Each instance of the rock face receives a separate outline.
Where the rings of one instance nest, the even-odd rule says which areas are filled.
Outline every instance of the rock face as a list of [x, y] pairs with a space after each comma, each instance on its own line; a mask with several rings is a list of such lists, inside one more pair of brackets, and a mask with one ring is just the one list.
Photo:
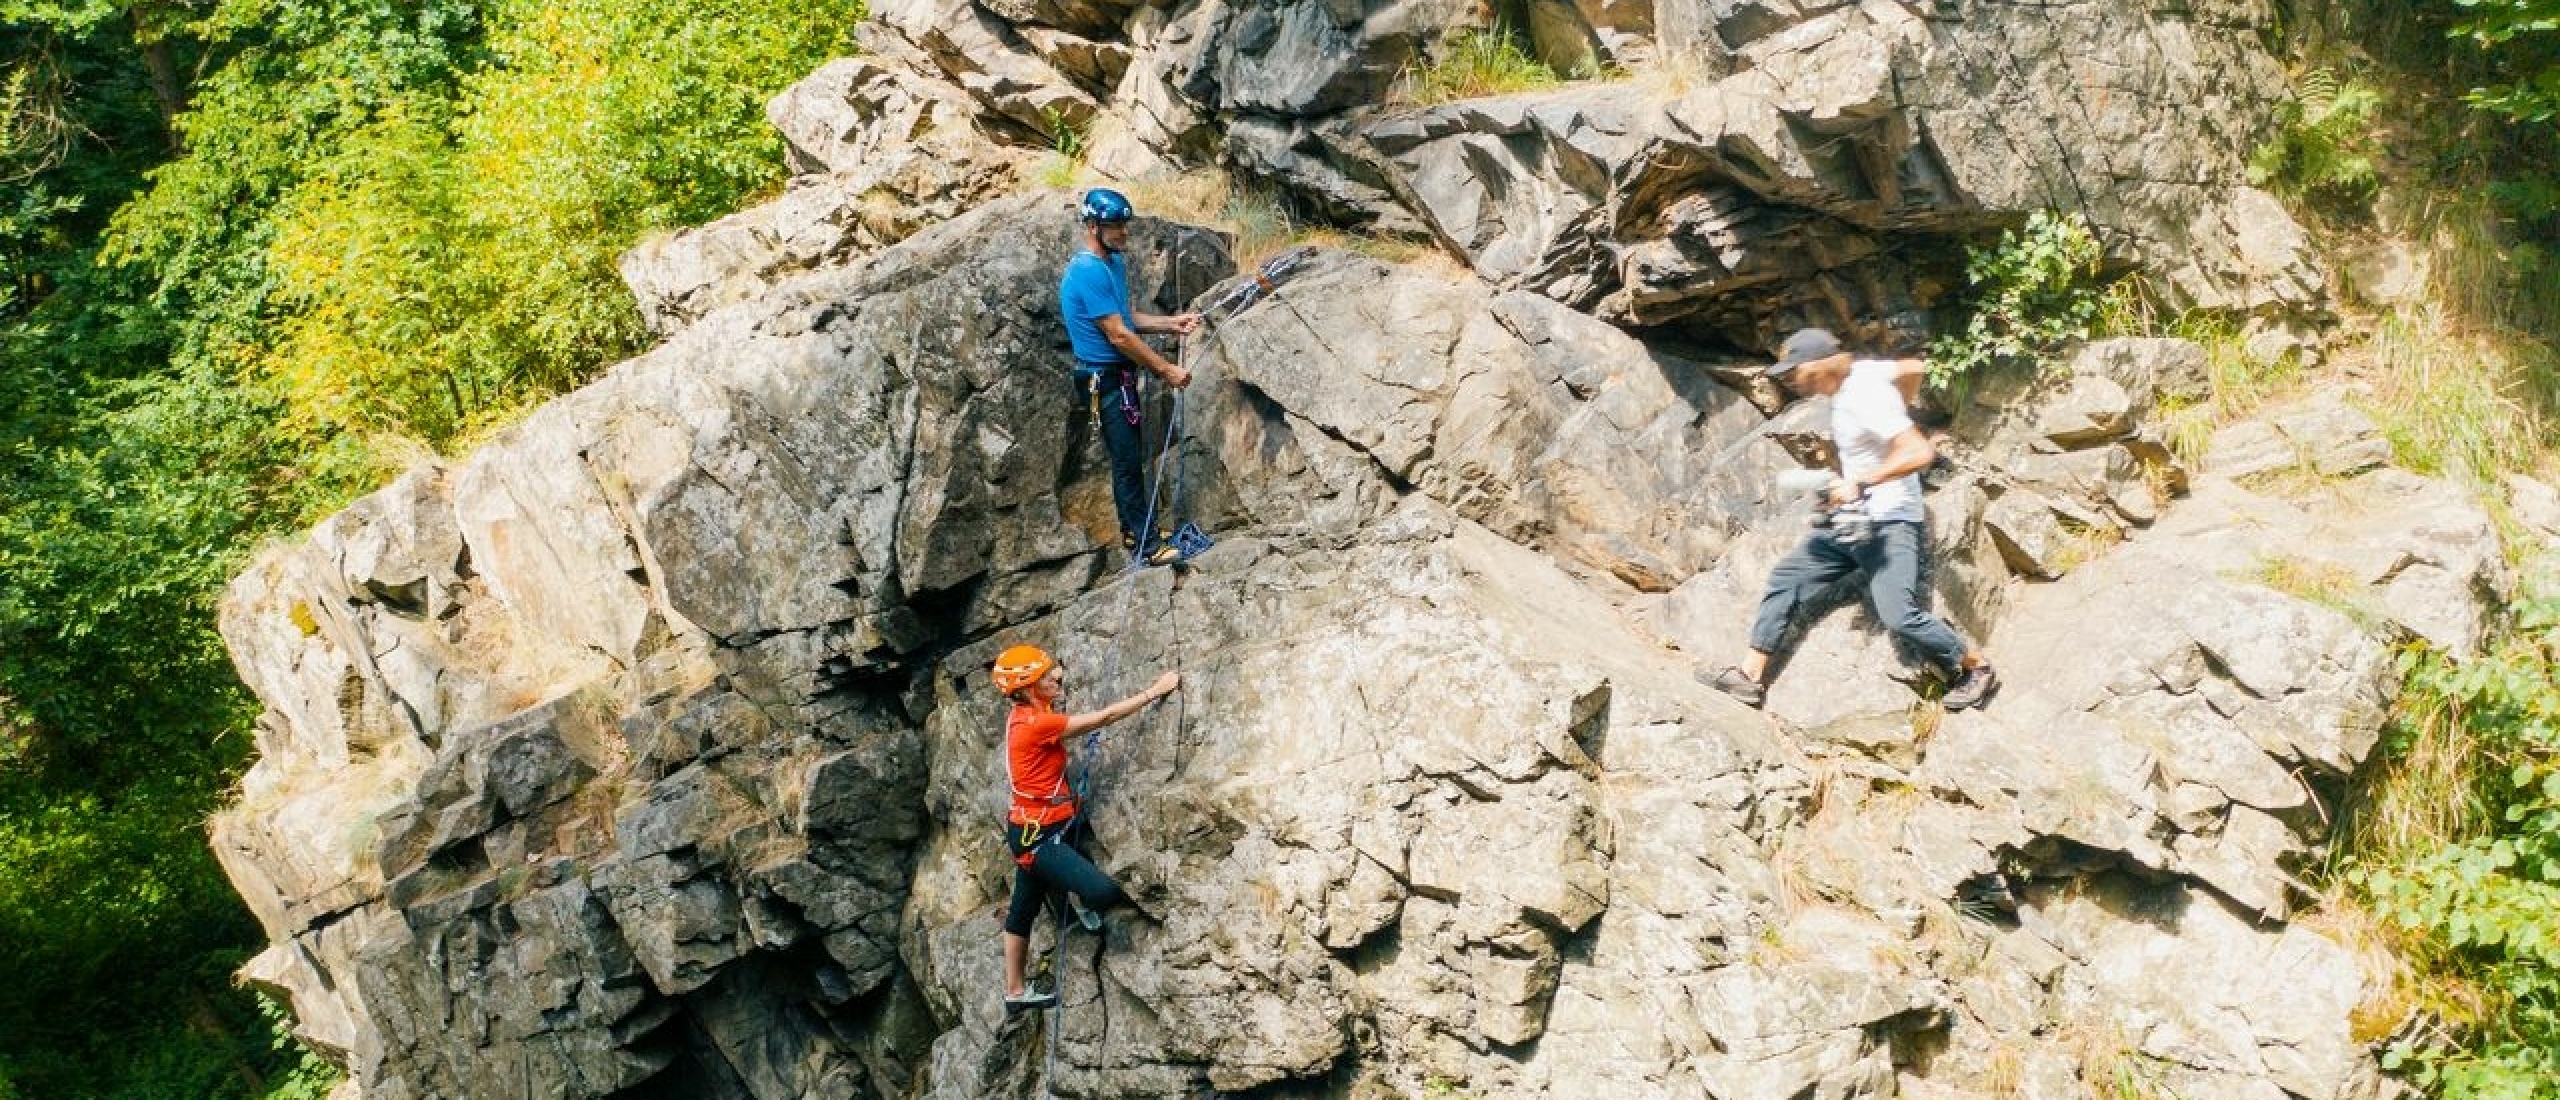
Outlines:
[[[1697, 681], [1736, 656], [1765, 572], [1806, 530], [1779, 472], [1829, 462], [1822, 401], [1794, 403], [1717, 353], [1814, 321], [1885, 347], [1920, 331], [1955, 284], [1955, 243], [2047, 207], [2079, 212], [2173, 299], [2292, 333], [2321, 303], [2301, 230], [2241, 175], [2281, 76], [2259, 46], [2264, 4], [1540, 0], [1495, 7], [1430, 0], [883, 0], [862, 43], [768, 105], [798, 178], [772, 203], [634, 249], [622, 270], [662, 344], [459, 461], [422, 467], [260, 559], [232, 584], [221, 625], [244, 679], [264, 703], [257, 765], [212, 828], [218, 853], [272, 941], [242, 976], [291, 997], [301, 1032], [373, 1098], [1487, 1096], [2096, 1100], [2135, 1079], [2190, 1100], [2376, 1100], [2387, 1091], [2350, 1020], [2374, 989], [2357, 950], [2292, 921], [2346, 783], [2374, 747], [2400, 639], [2466, 652], [2507, 583], [2490, 521], [2458, 490], [2396, 470], [2372, 421], [2330, 397], [2227, 428], [2191, 463], [2152, 416], [2206, 386], [2203, 350], [2178, 340], [2104, 340], [2037, 370], [1984, 380], [1946, 419], [1928, 503], [1936, 605], [1999, 662], [2009, 686], [1990, 710], [1949, 716], [1850, 589], [1806, 623], [1760, 713]], [[1266, 299], [1181, 343], [1196, 383], [1152, 404], [1167, 506], [1221, 539], [1182, 571], [1118, 572], [1114, 515], [1053, 306], [1074, 197], [1015, 190], [1044, 149], [1081, 145], [1085, 167], [1120, 180], [1215, 162], [1334, 225], [1436, 241], [1463, 271], [1324, 252]], [[1081, 744], [1100, 863], [1134, 898], [1098, 935], [1039, 933], [1067, 1007], [1008, 1019], [998, 1003], [1002, 712], [982, 669], [1014, 641], [1051, 646], [1088, 704], [1180, 667], [1179, 700]], [[1400, 102], [1408, 75], [1495, 27], [1560, 72], [1625, 76], [1426, 107]], [[1234, 274], [1228, 240], [1149, 221], [1132, 250], [1140, 309], [1176, 312]]]
[[[1940, 720], [1859, 608], [1821, 619], [1758, 714], [1693, 679], [1736, 646], [1761, 574], [1803, 531], [1802, 507], [1771, 484], [1823, 421], [1811, 402], [1772, 419], [1705, 370], [1535, 291], [1336, 253], [1177, 349], [1192, 365], [1164, 490], [1222, 541], [1186, 569], [1117, 573], [1107, 490], [1063, 378], [1053, 281], [1071, 246], [1063, 194], [1012, 197], [718, 308], [457, 464], [422, 468], [261, 559], [233, 584], [222, 622], [243, 676], [264, 702], [259, 761], [213, 835], [272, 942], [246, 976], [291, 995], [304, 1036], [350, 1066], [365, 1096], [757, 1097], [1388, 1095], [1793, 1098], [2003, 1093], [2075, 1099], [2130, 1071], [2190, 1098], [2364, 1100], [2382, 1086], [2348, 1019], [2369, 989], [2350, 948], [2288, 921], [2340, 785], [2375, 743], [2395, 633], [2473, 630], [2498, 557], [2474, 508], [2388, 468], [2355, 512], [2299, 507], [2173, 457], [2145, 414], [2202, 362], [2176, 341], [2101, 343], [1962, 412], [1931, 502], [1941, 604], [2000, 660], [2011, 684], [1991, 710]], [[1179, 697], [1085, 745], [1099, 862], [1137, 902], [1057, 950], [1065, 1009], [1007, 1019], [998, 1005], [1002, 711], [982, 672], [998, 647], [1028, 639], [1054, 648], [1088, 704], [1179, 666]], [[1134, 249], [1139, 296], [1171, 311], [1228, 275], [1222, 241], [1149, 223]], [[2114, 525], [2067, 569], [2018, 562], [2003, 518], [2023, 505]], [[2309, 592], [2266, 563], [2352, 526], [2353, 588]], [[1061, 7], [1041, 17], [1085, 27], [1114, 12]]]
[[[2272, 198], [2245, 186], [2244, 157], [2262, 141], [2284, 77], [2261, 43], [2275, 16], [2263, 0], [2108, 4], [1766, 0], [1541, 0], [1492, 7], [1444, 0], [1191, 0], [1150, 6], [1080, 0], [884, 0], [861, 33], [868, 57], [833, 63], [772, 104], [798, 169], [821, 174], [765, 210], [651, 245], [624, 266], [645, 309], [663, 332], [819, 262], [881, 246], [1008, 186], [1036, 150], [1074, 146], [1102, 176], [1127, 181], [1212, 163], [1282, 192], [1302, 214], [1341, 226], [1432, 239], [1485, 277], [1621, 324], [1758, 349], [1800, 324], [1824, 324], [1888, 341], [1915, 339], [1962, 276], [1958, 242], [2048, 208], [2085, 217], [2118, 263], [2150, 269], [2169, 304], [2287, 319], [2324, 310], [2323, 280], [2301, 230]], [[1616, 74], [1501, 98], [1410, 104], [1412, 77], [1485, 33], [1505, 33], [1560, 74]]]

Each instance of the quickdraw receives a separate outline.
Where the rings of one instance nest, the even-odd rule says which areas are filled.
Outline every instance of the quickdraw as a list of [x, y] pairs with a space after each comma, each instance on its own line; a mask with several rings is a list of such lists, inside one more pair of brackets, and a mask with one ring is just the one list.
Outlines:
[[1205, 323], [1222, 317], [1231, 318], [1249, 308], [1264, 296], [1275, 291], [1279, 284], [1316, 256], [1317, 249], [1313, 246], [1299, 246], [1265, 261], [1249, 281], [1239, 284], [1201, 311]]

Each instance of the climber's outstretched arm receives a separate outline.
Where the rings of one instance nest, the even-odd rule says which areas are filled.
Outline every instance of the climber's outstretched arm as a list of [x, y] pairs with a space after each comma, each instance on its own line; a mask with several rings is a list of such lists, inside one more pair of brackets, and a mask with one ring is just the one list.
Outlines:
[[1110, 704], [1097, 711], [1072, 715], [1068, 718], [1064, 736], [1072, 737], [1107, 726], [1134, 715], [1149, 705], [1169, 695], [1179, 687], [1180, 673], [1169, 671], [1164, 673], [1148, 689]]

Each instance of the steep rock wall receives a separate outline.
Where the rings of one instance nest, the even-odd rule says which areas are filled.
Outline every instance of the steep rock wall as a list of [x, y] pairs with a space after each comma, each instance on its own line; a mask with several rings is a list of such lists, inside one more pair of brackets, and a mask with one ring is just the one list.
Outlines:
[[[1959, 423], [1974, 443], [1932, 496], [1944, 603], [2003, 660], [2013, 684], [1989, 712], [1937, 719], [1864, 612], [1849, 607], [1815, 626], [1764, 715], [1699, 686], [1691, 674], [1738, 645], [1744, 599], [1803, 522], [1768, 484], [1820, 415], [1800, 405], [1773, 421], [1706, 371], [1537, 294], [1337, 253], [1182, 350], [1198, 371], [1168, 465], [1222, 544], [1184, 571], [1111, 572], [1108, 503], [1059, 371], [1053, 279], [1071, 246], [1064, 195], [1015, 197], [719, 310], [451, 467], [425, 467], [257, 561], [225, 601], [224, 635], [261, 700], [260, 759], [214, 840], [273, 942], [247, 974], [290, 994], [307, 1038], [348, 1062], [364, 1096], [899, 1097], [1468, 1094], [1787, 1098], [2000, 1093], [2074, 1099], [2124, 1065], [2187, 1096], [2359, 1100], [2383, 1088], [2349, 1021], [2367, 986], [2350, 949], [2287, 921], [2339, 784], [2373, 747], [2394, 631], [2454, 630], [2499, 580], [2486, 520], [2449, 488], [2369, 466], [2371, 430], [2330, 409], [2280, 417], [2274, 443], [2235, 428], [2214, 461], [2236, 475], [2282, 455], [2357, 478], [2353, 507], [2294, 508], [2215, 471], [2177, 469], [2136, 401], [2198, 362], [2176, 341], [2104, 344]], [[1186, 691], [1094, 747], [1099, 856], [1139, 904], [1061, 951], [1065, 1010], [1005, 1020], [996, 1001], [1000, 709], [981, 671], [996, 646], [1029, 638], [1056, 648], [1091, 701], [1179, 664]], [[2262, 560], [2324, 545], [2393, 608], [2369, 624], [2251, 582]], [[1213, 235], [1149, 225], [1137, 251], [1141, 295], [1177, 303], [1227, 272]], [[2027, 554], [2039, 514], [2113, 523], [2130, 543], [2074, 564]]]

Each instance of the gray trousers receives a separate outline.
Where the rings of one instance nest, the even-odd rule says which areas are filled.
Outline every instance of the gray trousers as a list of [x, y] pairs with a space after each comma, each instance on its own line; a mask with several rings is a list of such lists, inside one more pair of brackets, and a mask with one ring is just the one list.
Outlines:
[[1750, 634], [1752, 649], [1775, 655], [1802, 608], [1832, 584], [1860, 570], [1866, 570], [1870, 604], [1884, 626], [1951, 677], [1960, 672], [1966, 645], [1950, 626], [1931, 612], [1928, 594], [1921, 589], [1928, 549], [1922, 524], [1910, 520], [1875, 523], [1872, 536], [1853, 545], [1838, 541], [1829, 530], [1818, 530], [1773, 568]]

